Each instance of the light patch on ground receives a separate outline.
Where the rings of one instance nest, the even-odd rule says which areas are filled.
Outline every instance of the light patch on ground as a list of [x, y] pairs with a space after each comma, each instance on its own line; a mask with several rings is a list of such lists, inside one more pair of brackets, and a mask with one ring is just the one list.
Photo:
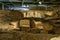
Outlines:
[[55, 37], [50, 39], [51, 40], [60, 40], [60, 35], [59, 37]]

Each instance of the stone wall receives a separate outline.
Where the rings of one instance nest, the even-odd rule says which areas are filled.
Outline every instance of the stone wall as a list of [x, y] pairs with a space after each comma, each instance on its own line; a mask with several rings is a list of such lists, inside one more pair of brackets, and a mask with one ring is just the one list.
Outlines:
[[[5, 31], [12, 29], [16, 29], [17, 27], [17, 22], [16, 21], [14, 22], [9, 22], [9, 20], [5, 19], [8, 17], [5, 17], [7, 13], [8, 15], [9, 11], [5, 10], [7, 11], [1, 10], [0, 11], [0, 29], [7, 30]], [[13, 25], [10, 25], [11, 24]]]

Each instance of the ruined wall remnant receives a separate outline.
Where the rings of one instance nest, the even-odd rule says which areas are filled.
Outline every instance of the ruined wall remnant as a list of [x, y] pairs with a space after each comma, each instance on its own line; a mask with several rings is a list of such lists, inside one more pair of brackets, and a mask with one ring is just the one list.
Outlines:
[[5, 30], [17, 29], [17, 23], [18, 25], [17, 21], [18, 23], [18, 19], [22, 18], [21, 17], [19, 12], [17, 11], [13, 11], [1, 10], [0, 13], [0, 29]]

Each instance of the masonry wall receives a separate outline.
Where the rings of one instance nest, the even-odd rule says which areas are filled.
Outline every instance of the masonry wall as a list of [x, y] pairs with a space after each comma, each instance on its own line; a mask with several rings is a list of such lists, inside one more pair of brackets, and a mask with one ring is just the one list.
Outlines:
[[[0, 29], [6, 30], [15, 29], [17, 28], [17, 22], [16, 21], [14, 22], [9, 22], [9, 20], [7, 21], [5, 16], [7, 15], [4, 15], [10, 12], [6, 10], [7, 11], [0, 10]], [[12, 24], [14, 25], [10, 25], [10, 23]]]

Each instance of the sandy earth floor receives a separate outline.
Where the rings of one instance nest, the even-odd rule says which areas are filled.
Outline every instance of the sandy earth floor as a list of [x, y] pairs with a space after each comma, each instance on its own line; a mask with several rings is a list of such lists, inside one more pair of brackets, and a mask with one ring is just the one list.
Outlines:
[[55, 34], [54, 35], [50, 34], [36, 34], [24, 32], [22, 32], [16, 31], [18, 32], [15, 31], [13, 32], [9, 32], [5, 33], [7, 32], [3, 33], [0, 33], [0, 40], [50, 40], [55, 37], [56, 37], [60, 36]]

